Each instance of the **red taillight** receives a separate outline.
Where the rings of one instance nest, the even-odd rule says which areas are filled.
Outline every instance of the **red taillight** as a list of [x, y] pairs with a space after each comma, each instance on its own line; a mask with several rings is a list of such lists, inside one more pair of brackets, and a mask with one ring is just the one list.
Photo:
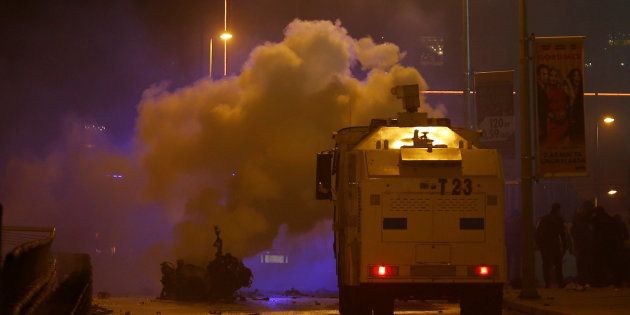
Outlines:
[[371, 267], [371, 275], [374, 276], [381, 277], [385, 277], [394, 276], [398, 274], [398, 267], [396, 266], [380, 265], [376, 265]]
[[389, 268], [388, 268], [385, 266], [378, 266], [377, 274], [381, 276], [386, 276], [384, 275], [388, 274]]
[[475, 270], [476, 275], [483, 277], [486, 277], [491, 275], [492, 273], [492, 269], [490, 266], [480, 265], [482, 266], [477, 266]]

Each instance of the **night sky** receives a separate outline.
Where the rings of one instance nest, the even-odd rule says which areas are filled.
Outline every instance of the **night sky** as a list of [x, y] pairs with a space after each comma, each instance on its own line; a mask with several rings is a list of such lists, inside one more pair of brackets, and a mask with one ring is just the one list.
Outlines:
[[[143, 91], [153, 83], [167, 81], [174, 87], [186, 85], [207, 75], [208, 38], [223, 31], [223, 1], [48, 1], [44, 3], [16, 1], [3, 1], [1, 19], [3, 40], [1, 58], [3, 103], [0, 114], [0, 150], [2, 163], [11, 153], [43, 154], [60, 132], [60, 117], [70, 114], [97, 121], [108, 126], [112, 136], [121, 144], [125, 143], [133, 129], [137, 104]], [[281, 38], [282, 30], [293, 18], [340, 20], [354, 36], [369, 36], [393, 42], [410, 53], [403, 63], [419, 66], [413, 55], [418, 35], [448, 36], [449, 62], [438, 69], [422, 69], [431, 88], [440, 89], [457, 88], [462, 86], [461, 25], [460, 1], [397, 0], [289, 1], [276, 0], [256, 1], [236, 1], [228, 4], [229, 27], [236, 36], [231, 42], [229, 67], [231, 73], [237, 73], [252, 48], [266, 41], [276, 41]], [[626, 13], [630, 4], [622, 0], [600, 1], [530, 1], [530, 32], [543, 35], [587, 35], [587, 50], [595, 57], [604, 47], [609, 32], [630, 32]], [[517, 1], [483, 0], [472, 4], [473, 69], [480, 71], [517, 68]], [[628, 80], [594, 80], [585, 84], [601, 90], [619, 90], [628, 88]], [[214, 73], [221, 74], [222, 47], [216, 42]]]
[[[142, 236], [127, 240], [134, 251], [151, 252], [132, 261], [158, 265], [153, 259], [173, 259], [169, 251], [162, 249], [198, 218], [205, 223], [204, 210], [216, 215], [228, 208], [246, 217], [249, 208], [274, 209], [280, 206], [292, 207], [298, 200], [284, 202], [271, 198], [258, 204], [234, 205], [229, 192], [251, 191], [235, 173], [265, 186], [258, 171], [279, 167], [265, 160], [251, 169], [233, 161], [257, 163], [253, 160], [224, 158], [215, 145], [223, 145], [227, 152], [249, 153], [265, 151], [264, 145], [273, 146], [273, 139], [256, 142], [235, 131], [231, 135], [218, 132], [240, 127], [223, 116], [219, 119], [205, 112], [204, 104], [239, 104], [255, 88], [261, 90], [251, 102], [300, 100], [301, 94], [278, 96], [290, 75], [273, 73], [267, 77], [255, 71], [244, 76], [254, 48], [283, 41], [285, 28], [295, 19], [331, 21], [324, 28], [338, 20], [351, 38], [371, 37], [376, 44], [393, 43], [406, 53], [399, 65], [417, 68], [430, 89], [460, 89], [464, 88], [461, 9], [461, 1], [397, 0], [288, 0], [228, 1], [228, 28], [234, 35], [228, 46], [228, 79], [222, 79], [223, 47], [218, 37], [223, 29], [223, 1], [182, 1], [50, 1], [42, 2], [4, 1], [0, 6], [0, 67], [2, 75], [0, 113], [0, 202], [5, 203], [5, 224], [39, 225], [54, 224], [73, 232], [59, 231], [57, 246], [64, 250], [91, 251], [96, 245], [87, 241], [75, 247], [70, 240], [102, 233], [94, 242], [107, 237], [125, 252], [120, 242], [133, 231]], [[586, 91], [630, 93], [630, 46], [619, 49], [608, 47], [609, 34], [625, 33], [630, 40], [630, 2], [621, 0], [591, 1], [530, 1], [530, 32], [540, 35], [586, 35], [586, 59], [595, 65], [585, 77]], [[518, 68], [517, 1], [485, 0], [471, 2], [471, 37], [473, 69], [477, 72]], [[627, 140], [627, 123], [630, 119], [630, 97], [587, 100], [587, 125], [594, 126], [596, 117], [608, 112], [617, 115], [619, 124], [601, 134], [600, 147], [611, 181], [628, 188], [630, 177], [630, 155], [622, 148]], [[288, 242], [274, 237], [280, 226], [282, 238], [297, 232], [327, 244], [329, 240], [319, 232], [330, 212], [310, 210], [302, 213], [273, 212], [277, 216], [287, 215], [286, 219], [271, 220], [266, 246]], [[446, 38], [444, 66], [422, 66], [418, 54], [420, 36], [440, 36]], [[210, 131], [195, 144], [177, 146], [179, 137], [199, 130], [184, 130], [173, 119], [178, 115], [227, 129], [214, 129], [201, 124], [199, 128]], [[277, 105], [258, 115], [280, 123], [294, 133], [299, 127], [288, 120], [311, 107], [288, 110]], [[428, 102], [458, 123], [462, 123], [460, 100], [429, 98]], [[311, 174], [298, 167], [309, 167], [310, 159], [287, 170], [285, 186]], [[365, 82], [372, 71], [352, 62], [343, 66], [357, 82]], [[341, 127], [347, 118], [333, 110], [313, 113], [331, 119], [320, 127]], [[214, 38], [214, 84], [208, 81], [208, 38]], [[328, 138], [316, 139], [320, 147], [304, 148], [309, 159], [328, 144]], [[144, 292], [154, 290], [154, 280], [128, 290]], [[112, 182], [111, 174], [124, 174], [127, 187]], [[194, 115], [170, 109], [188, 102]], [[43, 198], [41, 203], [23, 202], [30, 193]], [[338, 83], [338, 91], [358, 90], [351, 84]], [[304, 106], [317, 106], [317, 100], [331, 100], [322, 94], [320, 99], [306, 100]], [[316, 135], [317, 125], [304, 129], [303, 136]], [[251, 150], [243, 150], [229, 143], [232, 137]], [[97, 282], [104, 278], [96, 275], [97, 287], [110, 289], [115, 286]], [[78, 148], [88, 144], [99, 148], [86, 153]], [[627, 204], [611, 203], [622, 214]], [[274, 195], [272, 190], [245, 197], [254, 200], [257, 194]], [[409, 69], [399, 77], [417, 77]], [[100, 134], [87, 126], [105, 126]], [[251, 78], [270, 81], [263, 87]], [[189, 199], [169, 198], [180, 193]], [[269, 137], [284, 138], [272, 130]], [[377, 112], [394, 113], [397, 107]], [[107, 231], [116, 231], [117, 237], [107, 236]], [[100, 219], [83, 223], [87, 216]], [[172, 211], [176, 207], [188, 209], [183, 212]], [[205, 154], [213, 164], [205, 164]], [[330, 264], [330, 257], [319, 258]], [[101, 264], [96, 258], [96, 273]]]

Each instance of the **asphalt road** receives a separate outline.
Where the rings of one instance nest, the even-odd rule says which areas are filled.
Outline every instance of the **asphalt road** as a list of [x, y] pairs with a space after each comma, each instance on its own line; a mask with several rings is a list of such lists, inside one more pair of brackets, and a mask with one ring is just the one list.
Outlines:
[[[95, 314], [138, 315], [162, 315], [175, 314], [206, 315], [211, 314], [234, 315], [328, 315], [338, 314], [338, 302], [336, 298], [324, 297], [289, 297], [279, 296], [277, 297], [266, 297], [248, 298], [244, 301], [228, 304], [185, 303], [138, 297], [113, 297], [106, 299], [94, 299]], [[430, 314], [451, 315], [459, 315], [459, 305], [443, 301], [415, 301], [401, 302], [397, 301], [395, 315], [426, 315]], [[513, 311], [504, 310], [503, 315], [522, 315]]]

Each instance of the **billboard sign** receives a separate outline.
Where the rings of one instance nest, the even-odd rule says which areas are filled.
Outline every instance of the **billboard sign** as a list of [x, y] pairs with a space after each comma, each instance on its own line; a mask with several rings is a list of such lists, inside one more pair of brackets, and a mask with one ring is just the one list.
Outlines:
[[480, 140], [483, 147], [498, 149], [504, 158], [513, 158], [515, 150], [515, 127], [513, 83], [514, 71], [476, 72], [474, 76], [475, 84], [475, 98], [477, 125], [482, 131], [482, 136]]
[[536, 37], [534, 43], [534, 77], [536, 84], [534, 94], [536, 114], [536, 149], [537, 175], [539, 177], [587, 176], [587, 168], [584, 120], [583, 69], [584, 71], [583, 45], [584, 37], [571, 36], [573, 37]]

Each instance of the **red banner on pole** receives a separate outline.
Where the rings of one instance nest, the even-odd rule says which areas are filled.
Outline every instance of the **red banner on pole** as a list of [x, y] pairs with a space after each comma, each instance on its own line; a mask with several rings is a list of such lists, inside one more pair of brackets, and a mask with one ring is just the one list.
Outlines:
[[537, 177], [587, 176], [587, 168], [584, 119], [583, 78], [584, 63], [583, 52], [583, 45], [584, 37], [536, 37], [534, 43], [534, 56], [536, 88], [535, 93], [537, 117], [536, 126], [537, 139], [536, 145]]

